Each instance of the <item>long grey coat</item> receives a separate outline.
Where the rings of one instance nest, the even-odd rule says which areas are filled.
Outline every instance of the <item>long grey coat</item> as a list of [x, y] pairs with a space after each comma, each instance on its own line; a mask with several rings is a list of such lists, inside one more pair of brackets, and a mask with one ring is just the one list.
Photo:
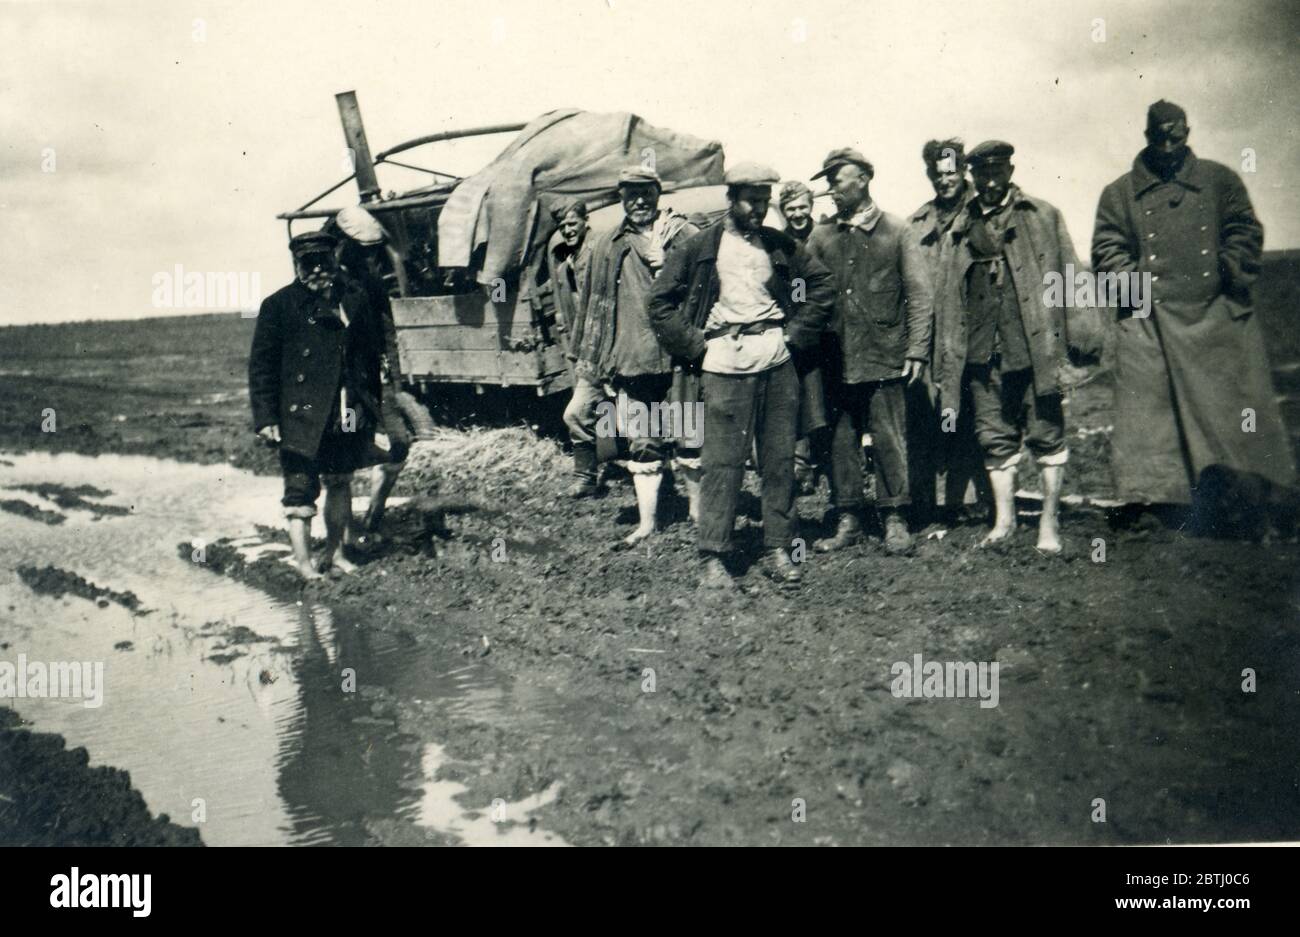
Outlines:
[[1263, 336], [1251, 303], [1251, 287], [1258, 274], [1264, 234], [1239, 176], [1225, 165], [1197, 158], [1190, 151], [1180, 171], [1167, 183], [1152, 173], [1139, 154], [1131, 170], [1105, 188], [1100, 200], [1092, 246], [1094, 270], [1151, 274], [1151, 316], [1137, 319], [1121, 309], [1117, 322], [1116, 405], [1112, 463], [1119, 496], [1137, 503], [1187, 503], [1202, 472], [1212, 464], [1259, 474], [1281, 485], [1295, 484], [1294, 456], [1274, 394]]

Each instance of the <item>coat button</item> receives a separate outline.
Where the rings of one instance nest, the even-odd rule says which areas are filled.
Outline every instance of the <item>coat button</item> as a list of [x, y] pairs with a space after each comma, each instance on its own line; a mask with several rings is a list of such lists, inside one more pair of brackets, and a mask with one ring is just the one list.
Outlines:
[[298, 383], [303, 383], [305, 380], [305, 374], [299, 373], [296, 378]]
[[1202, 249], [1200, 253], [1203, 255], [1207, 255], [1209, 253], [1208, 249]]
[[1153, 238], [1157, 235], [1153, 232], [1149, 232], [1147, 236], [1149, 240]]
[[288, 412], [292, 413], [296, 412], [298, 408], [298, 404], [290, 404], [288, 408]]
[[303, 411], [308, 411], [312, 409], [312, 405], [308, 403], [302, 406]]
[[1157, 255], [1153, 254], [1152, 254], [1150, 255], [1149, 256], [1149, 260], [1154, 261], [1157, 259]]
[[1152, 282], [1155, 282], [1159, 280], [1159, 275], [1153, 275], [1151, 279], [1152, 279]]
[[305, 347], [302, 351], [302, 356], [305, 358], [310, 356], [310, 349]]
[[1204, 231], [1208, 230], [1208, 226], [1204, 225], [1203, 224], [1199, 230]]
[[1202, 276], [1207, 278], [1211, 275], [1209, 271], [1204, 271], [1206, 272], [1203, 272]]

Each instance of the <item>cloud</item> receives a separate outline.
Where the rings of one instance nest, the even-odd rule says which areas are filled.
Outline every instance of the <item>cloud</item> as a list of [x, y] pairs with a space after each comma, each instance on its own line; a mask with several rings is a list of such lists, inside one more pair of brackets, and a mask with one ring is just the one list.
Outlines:
[[[295, 207], [339, 179], [343, 143], [332, 94], [357, 89], [373, 149], [449, 128], [525, 120], [559, 106], [634, 111], [655, 123], [724, 142], [732, 159], [761, 158], [789, 177], [808, 178], [832, 146], [859, 145], [877, 164], [875, 195], [886, 210], [906, 214], [930, 196], [918, 152], [930, 136], [1003, 137], [1017, 145], [1017, 179], [1027, 190], [1059, 205], [1083, 254], [1100, 189], [1127, 168], [1139, 146], [1146, 104], [1165, 95], [1188, 107], [1197, 152], [1236, 167], [1246, 146], [1257, 153], [1258, 172], [1244, 176], [1274, 248], [1300, 246], [1300, 189], [1293, 183], [1300, 150], [1293, 119], [1300, 79], [1292, 46], [1297, 16], [1289, 3], [1033, 3], [687, 2], [683, 0], [590, 0], [565, 4], [469, 0], [440, 2], [127, 2], [10, 4], [0, 25], [0, 206], [7, 223], [0, 228], [0, 322], [148, 316], [153, 274], [171, 270], [257, 272], [267, 292], [291, 276], [280, 212]], [[411, 154], [415, 163], [468, 174], [506, 142], [496, 136]], [[416, 186], [423, 177], [388, 170], [385, 187]], [[53, 147], [58, 171], [42, 173], [43, 152]], [[356, 197], [350, 185], [325, 202], [337, 205]], [[1093, 41], [1097, 18], [1105, 20], [1105, 42]]]

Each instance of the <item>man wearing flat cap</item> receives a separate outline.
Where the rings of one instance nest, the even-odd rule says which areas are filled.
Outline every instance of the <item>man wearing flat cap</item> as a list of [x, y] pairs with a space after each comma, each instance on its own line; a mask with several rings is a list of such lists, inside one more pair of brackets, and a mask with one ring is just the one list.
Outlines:
[[838, 214], [819, 223], [808, 241], [808, 251], [833, 273], [836, 293], [831, 328], [834, 351], [825, 371], [833, 423], [831, 493], [838, 524], [833, 536], [816, 544], [822, 553], [845, 548], [863, 540], [864, 486], [861, 437], [869, 431], [873, 441], [876, 506], [881, 516], [886, 551], [904, 554], [912, 549], [912, 538], [903, 512], [910, 503], [908, 468], [905, 385], [922, 379], [929, 358], [933, 317], [931, 283], [920, 251], [903, 220], [880, 210], [870, 197], [869, 186], [875, 172], [870, 162], [855, 148], [833, 149], [814, 178], [827, 177]]
[[[633, 165], [620, 171], [617, 190], [626, 215], [619, 225], [595, 239], [581, 291], [583, 310], [576, 331], [576, 374], [594, 387], [604, 387], [608, 395], [620, 401], [620, 410], [626, 412], [666, 400], [672, 381], [671, 364], [654, 336], [646, 314], [651, 287], [667, 259], [698, 229], [682, 215], [658, 207], [662, 185], [656, 171], [645, 165]], [[645, 421], [628, 421], [627, 465], [637, 497], [639, 524], [623, 541], [630, 545], [654, 533], [665, 460], [672, 440], [647, 435]], [[689, 496], [691, 489], [690, 466], [683, 463]]]
[[[801, 393], [798, 440], [796, 445], [795, 474], [797, 489], [800, 494], [814, 493], [819, 465], [828, 460], [828, 453], [824, 452], [824, 431], [828, 424], [822, 363], [823, 351], [819, 349], [799, 356], [795, 361], [799, 372]], [[814, 227], [812, 215], [814, 198], [811, 189], [801, 181], [791, 180], [781, 184], [778, 199], [778, 209], [786, 224], [785, 232], [801, 245], [805, 245]]]
[[1051, 204], [1028, 195], [1011, 183], [1013, 146], [991, 139], [976, 146], [967, 155], [978, 197], [964, 205], [943, 241], [936, 290], [936, 371], [941, 419], [955, 427], [965, 406], [970, 406], [994, 499], [995, 524], [983, 542], [988, 545], [1009, 539], [1015, 527], [1015, 479], [1025, 446], [1037, 460], [1044, 497], [1036, 549], [1049, 554], [1061, 553], [1057, 513], [1068, 450], [1066, 446], [1060, 370], [1066, 359], [1067, 333], [1066, 309], [1051, 303], [1044, 290], [1051, 274], [1070, 279], [1078, 263], [1062, 214]]
[[[337, 238], [322, 231], [295, 236], [290, 243], [298, 279], [264, 299], [258, 314], [249, 361], [249, 387], [254, 429], [263, 441], [278, 448], [284, 484], [282, 503], [287, 517], [295, 566], [306, 579], [320, 578], [320, 569], [333, 568], [346, 573], [353, 567], [343, 556], [344, 537], [351, 522], [351, 473], [377, 461], [372, 437], [380, 421], [380, 360], [384, 349], [381, 323], [364, 290], [341, 275], [336, 254]], [[310, 525], [322, 486], [325, 490], [326, 553], [318, 567], [311, 562]]]
[[1105, 188], [1099, 201], [1092, 245], [1094, 271], [1149, 277], [1149, 316], [1120, 310], [1116, 327], [1115, 416], [1111, 461], [1119, 496], [1140, 510], [1177, 514], [1178, 506], [1189, 505], [1206, 469], [1214, 466], [1290, 488], [1296, 480], [1293, 450], [1277, 404], [1263, 332], [1253, 311], [1251, 289], [1259, 273], [1264, 234], [1239, 175], [1227, 166], [1197, 157], [1187, 145], [1189, 130], [1184, 109], [1164, 100], [1152, 104], [1147, 114], [1146, 147], [1137, 155], [1130, 170]]
[[[765, 166], [741, 162], [726, 172], [728, 209], [726, 215], [687, 242], [669, 261], [652, 291], [649, 316], [661, 344], [679, 366], [682, 385], [695, 377], [702, 384], [704, 405], [701, 490], [698, 517], [698, 546], [702, 559], [702, 585], [727, 587], [732, 581], [723, 559], [730, 551], [735, 516], [747, 459], [756, 444], [760, 477], [766, 573], [782, 584], [796, 585], [803, 576], [791, 552], [795, 535], [793, 466], [799, 403], [799, 382], [790, 348], [815, 349], [829, 315], [832, 298], [829, 274], [788, 235], [763, 225], [778, 174]], [[699, 400], [698, 393], [678, 391], [683, 401]]]

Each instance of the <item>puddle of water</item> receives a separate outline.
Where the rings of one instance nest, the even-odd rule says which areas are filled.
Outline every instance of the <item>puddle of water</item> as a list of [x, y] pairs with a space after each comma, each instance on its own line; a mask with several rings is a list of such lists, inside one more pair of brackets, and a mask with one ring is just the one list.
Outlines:
[[[440, 745], [424, 748], [400, 734], [382, 699], [443, 700], [452, 712], [484, 720], [530, 718], [544, 726], [549, 699], [509, 688], [487, 665], [441, 658], [411, 642], [340, 620], [324, 605], [282, 602], [179, 558], [175, 544], [237, 535], [246, 553], [282, 551], [256, 535], [255, 524], [277, 524], [280, 482], [219, 466], [197, 466], [137, 456], [39, 454], [5, 455], [0, 464], [0, 499], [12, 496], [14, 485], [44, 482], [109, 489], [113, 494], [94, 501], [131, 507], [131, 515], [98, 518], [85, 510], [65, 510], [27, 491], [18, 494], [68, 518], [56, 526], [0, 514], [5, 549], [0, 555], [0, 646], [0, 661], [103, 661], [103, 705], [93, 709], [71, 699], [7, 699], [0, 704], [15, 707], [37, 730], [61, 733], [70, 747], [85, 746], [93, 763], [125, 768], [152, 811], [199, 830], [209, 845], [364, 843], [369, 820], [395, 818], [435, 828], [468, 843], [560, 842], [557, 837], [469, 816], [454, 798], [460, 786], [430, 780], [442, 757]], [[135, 614], [113, 603], [103, 608], [81, 597], [37, 595], [18, 578], [17, 567], [49, 564], [76, 573], [98, 586], [136, 593], [149, 614]], [[547, 801], [536, 798], [505, 808], [517, 820]], [[348, 672], [355, 673], [356, 692], [343, 691]]]

